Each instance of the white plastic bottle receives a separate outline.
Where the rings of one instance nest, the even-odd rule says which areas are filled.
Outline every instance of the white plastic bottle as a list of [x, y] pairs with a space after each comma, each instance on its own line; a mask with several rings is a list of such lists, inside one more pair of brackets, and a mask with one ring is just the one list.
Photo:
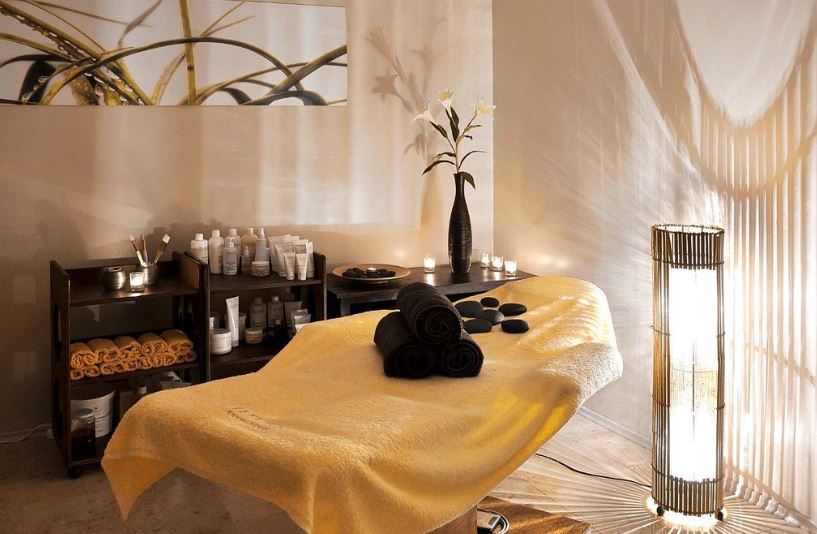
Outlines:
[[262, 237], [263, 235], [263, 229], [261, 229], [262, 235], [261, 237], [260, 235], [256, 244], [256, 248], [255, 261], [260, 261], [269, 262], [269, 255], [268, 251], [266, 238]]
[[227, 243], [224, 248], [223, 255], [223, 274], [231, 276], [238, 274], [239, 257], [238, 253], [239, 249], [234, 243]]
[[208, 242], [204, 238], [203, 233], [196, 233], [195, 238], [191, 241], [190, 250], [191, 254], [197, 259], [206, 265], [209, 263], [208, 252]]
[[212, 230], [212, 236], [209, 240], [208, 244], [210, 273], [214, 274], [222, 274], [223, 270], [223, 258], [224, 240], [221, 236], [220, 230]]

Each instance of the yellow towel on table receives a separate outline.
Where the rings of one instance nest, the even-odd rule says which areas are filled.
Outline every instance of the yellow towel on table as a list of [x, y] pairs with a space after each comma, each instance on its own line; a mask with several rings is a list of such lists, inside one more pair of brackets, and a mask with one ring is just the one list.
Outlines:
[[168, 351], [176, 355], [182, 353], [186, 353], [193, 350], [194, 346], [193, 342], [189, 338], [183, 331], [176, 329], [168, 330], [161, 333], [161, 338], [167, 343]]
[[462, 379], [439, 377], [416, 381], [386, 378], [381, 359], [372, 340], [376, 324], [387, 312], [376, 311], [308, 325], [264, 368], [253, 374], [148, 395], [127, 412], [107, 447], [102, 464], [125, 517], [142, 491], [177, 467], [270, 501], [287, 512], [302, 529], [316, 533], [409, 533], [429, 531], [462, 514], [522, 464], [568, 420], [586, 399], [623, 372], [605, 296], [596, 286], [578, 280], [541, 277], [509, 283], [488, 293], [503, 302], [521, 302], [528, 307], [529, 332], [517, 336], [499, 330], [475, 336], [486, 358], [479, 377]]
[[158, 353], [162, 353], [167, 352], [168, 349], [167, 344], [161, 337], [154, 333], [151, 332], [140, 335], [137, 340], [141, 345], [142, 351], [142, 355], [150, 357]]
[[84, 343], [71, 343], [69, 346], [69, 351], [70, 365], [71, 369], [78, 370], [87, 365], [95, 365], [100, 361], [96, 353], [90, 349], [88, 345]]
[[142, 356], [142, 351], [141, 345], [135, 338], [128, 336], [118, 336], [113, 341], [119, 350], [123, 358], [127, 359]]
[[97, 356], [102, 363], [110, 363], [119, 360], [121, 357], [119, 350], [112, 340], [97, 338], [89, 341], [87, 345]]

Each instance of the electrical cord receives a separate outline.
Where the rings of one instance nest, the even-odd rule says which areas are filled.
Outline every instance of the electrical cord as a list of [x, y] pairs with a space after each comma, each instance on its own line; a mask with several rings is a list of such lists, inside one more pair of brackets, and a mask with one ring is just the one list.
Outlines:
[[10, 444], [22, 442], [38, 430], [47, 429], [51, 425], [48, 423], [44, 423], [33, 428], [28, 431], [21, 437], [12, 439], [0, 440], [0, 445], [5, 444]]
[[645, 484], [631, 479], [615, 477], [583, 471], [575, 468], [553, 457], [537, 452], [535, 455], [552, 461], [557, 463], [571, 471], [583, 475], [615, 481], [631, 483], [646, 488], [651, 489], [652, 485]]

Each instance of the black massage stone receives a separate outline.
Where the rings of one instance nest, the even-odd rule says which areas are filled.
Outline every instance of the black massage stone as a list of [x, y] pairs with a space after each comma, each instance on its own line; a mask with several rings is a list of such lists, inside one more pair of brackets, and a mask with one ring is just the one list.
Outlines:
[[523, 320], [519, 319], [509, 319], [511, 320], [506, 320], [501, 323], [501, 327], [504, 332], [510, 333], [520, 334], [529, 331], [529, 326], [527, 322]]
[[515, 303], [506, 303], [499, 306], [498, 310], [506, 316], [515, 316], [520, 315], [528, 311], [525, 305]]
[[485, 319], [471, 319], [464, 322], [464, 330], [470, 334], [474, 334], [487, 333], [491, 331], [493, 324]]
[[493, 297], [484, 297], [480, 301], [483, 306], [490, 308], [494, 308], [498, 306], [499, 306], [499, 300]]
[[505, 316], [499, 311], [490, 309], [486, 309], [479, 313], [475, 318], [485, 320], [495, 325], [503, 321]]
[[455, 307], [463, 317], [473, 318], [484, 309], [480, 302], [474, 301], [465, 301], [456, 304]]

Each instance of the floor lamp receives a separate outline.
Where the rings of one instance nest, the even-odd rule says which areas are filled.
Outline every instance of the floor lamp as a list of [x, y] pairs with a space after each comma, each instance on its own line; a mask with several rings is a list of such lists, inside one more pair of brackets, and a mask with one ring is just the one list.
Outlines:
[[652, 484], [652, 496], [656, 503], [658, 516], [667, 510], [697, 516], [712, 514], [723, 520], [723, 412], [724, 402], [723, 229], [709, 226], [677, 225], [660, 225], [652, 227], [652, 253], [654, 265], [653, 316], [654, 342]]

